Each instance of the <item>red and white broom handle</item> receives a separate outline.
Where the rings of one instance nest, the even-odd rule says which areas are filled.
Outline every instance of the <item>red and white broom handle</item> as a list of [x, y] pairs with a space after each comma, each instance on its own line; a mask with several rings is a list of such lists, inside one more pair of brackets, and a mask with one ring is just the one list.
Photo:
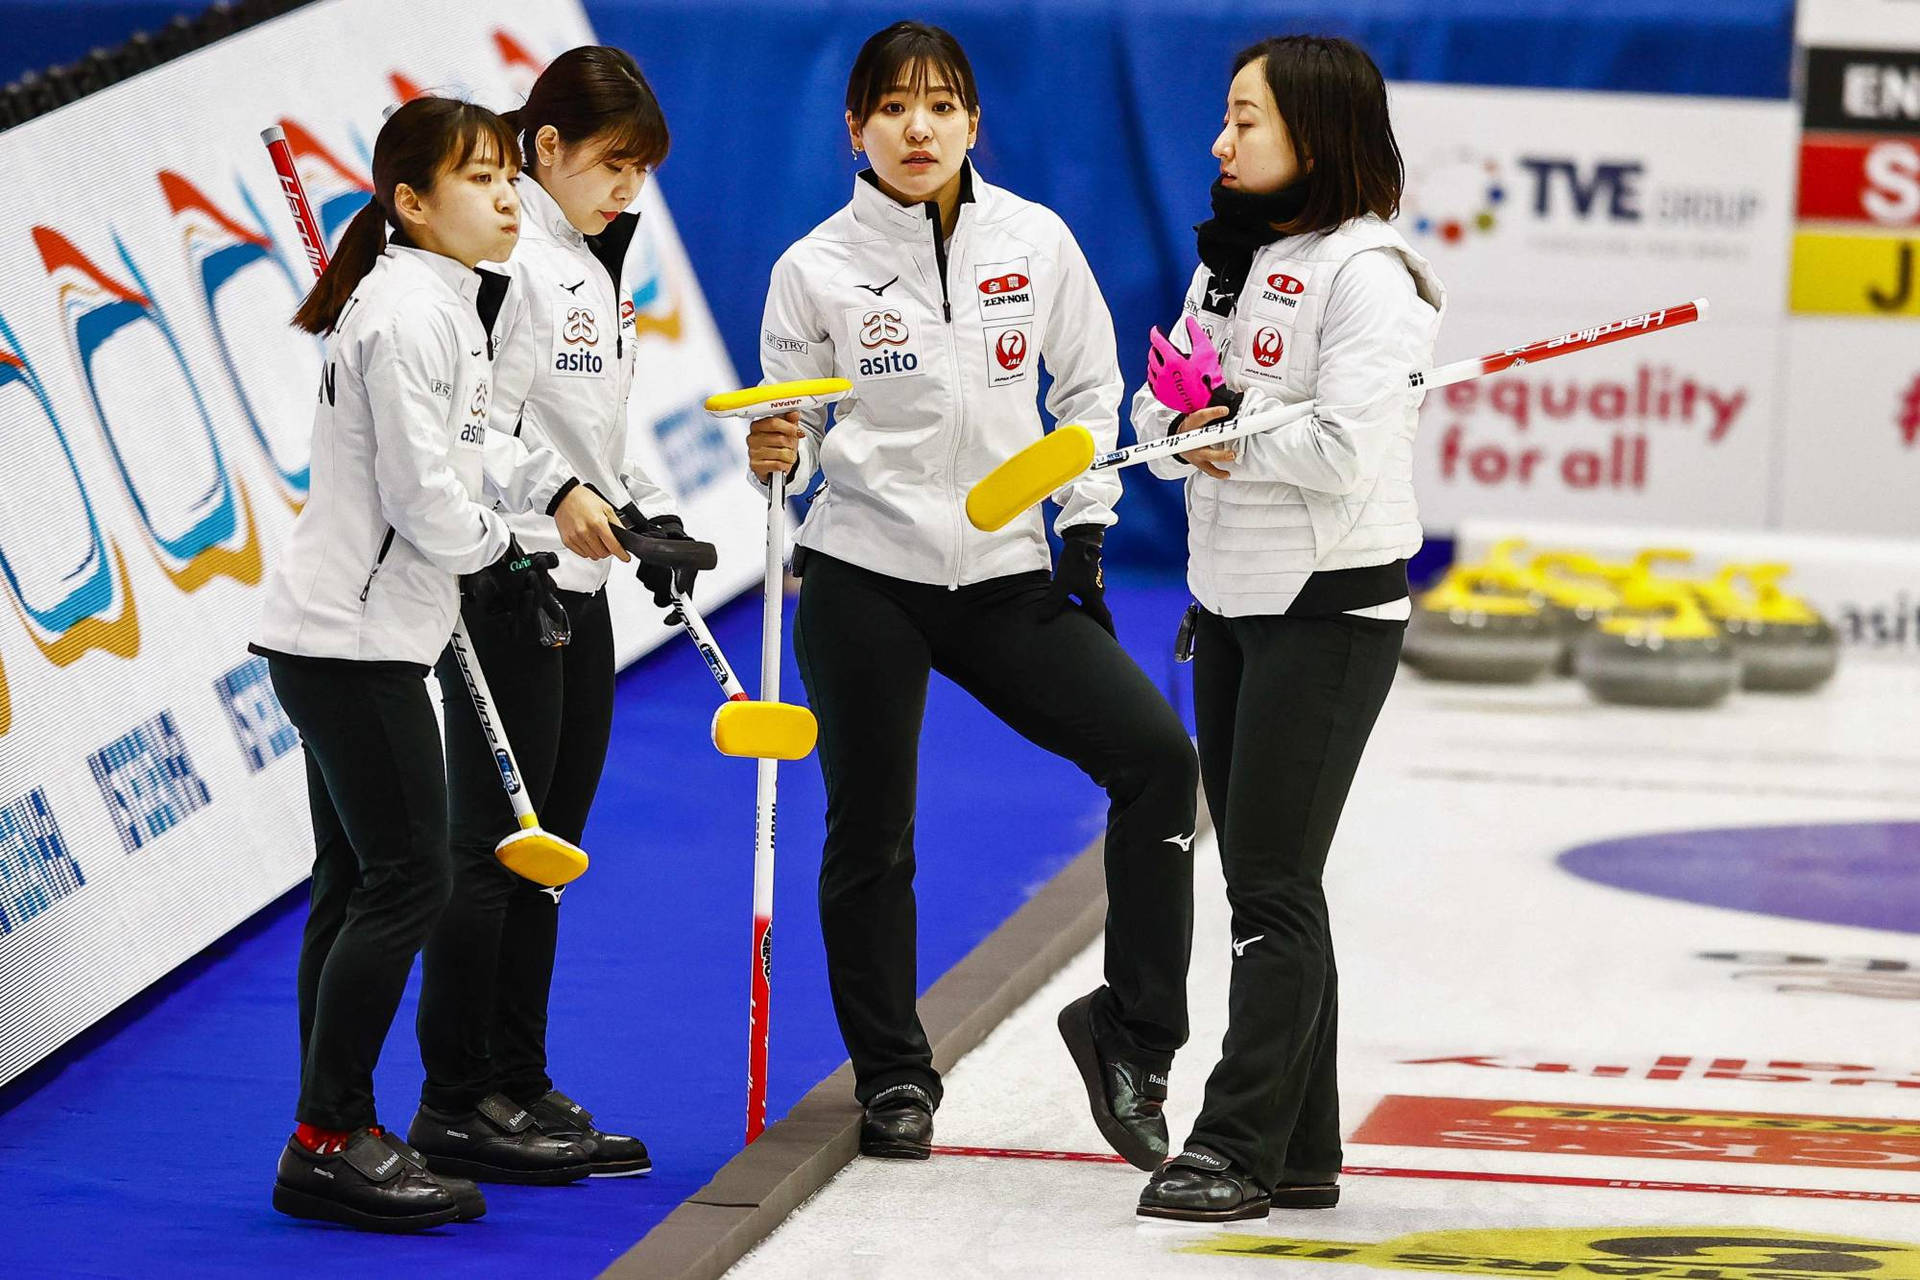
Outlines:
[[[1457, 383], [1706, 319], [1708, 303], [1703, 297], [1674, 307], [1660, 309], [1477, 357], [1459, 360], [1431, 369], [1413, 371], [1408, 378], [1408, 391], [1419, 391]], [[1242, 417], [1235, 417], [1165, 438], [1122, 448], [1096, 456], [1088, 470], [1106, 470], [1140, 463], [1272, 429], [1311, 416], [1318, 408], [1317, 399], [1271, 407]]]

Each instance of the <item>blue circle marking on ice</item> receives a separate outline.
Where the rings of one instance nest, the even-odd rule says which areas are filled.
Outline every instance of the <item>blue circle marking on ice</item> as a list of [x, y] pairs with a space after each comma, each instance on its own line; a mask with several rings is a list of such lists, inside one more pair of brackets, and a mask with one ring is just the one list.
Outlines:
[[1574, 847], [1558, 856], [1559, 866], [1577, 876], [1613, 887], [1692, 903], [1808, 921], [1920, 934], [1920, 822], [1869, 822], [1859, 823], [1698, 830], [1631, 837]]

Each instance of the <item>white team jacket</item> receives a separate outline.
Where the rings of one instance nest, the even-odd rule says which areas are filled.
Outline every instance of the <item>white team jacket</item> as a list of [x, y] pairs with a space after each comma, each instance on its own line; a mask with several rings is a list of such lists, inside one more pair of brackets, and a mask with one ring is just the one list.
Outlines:
[[515, 510], [543, 510], [571, 473], [551, 450], [531, 455], [509, 436], [493, 445], [506, 453], [499, 465], [486, 461], [491, 384], [488, 335], [475, 309], [484, 277], [443, 255], [391, 244], [357, 288], [328, 340], [312, 441], [310, 493], [268, 587], [255, 642], [265, 649], [292, 655], [432, 665], [447, 643], [459, 608], [457, 577], [497, 560], [507, 546], [508, 528], [481, 495]]
[[[1234, 442], [1239, 456], [1225, 467], [1232, 478], [1220, 481], [1172, 457], [1148, 464], [1163, 479], [1185, 479], [1189, 532], [1188, 584], [1199, 604], [1223, 617], [1284, 613], [1312, 572], [1387, 564], [1416, 552], [1422, 537], [1412, 483], [1413, 441], [1421, 397], [1407, 391], [1407, 374], [1430, 363], [1446, 296], [1430, 265], [1389, 225], [1368, 214], [1325, 233], [1286, 237], [1258, 250], [1242, 290], [1225, 322], [1200, 306], [1212, 277], [1204, 264], [1196, 269], [1184, 306], [1214, 338], [1229, 386], [1246, 393], [1240, 413], [1319, 396], [1322, 408], [1311, 418]], [[1163, 438], [1177, 416], [1142, 386], [1132, 401], [1132, 421], [1142, 442]]]
[[[798, 535], [798, 544], [892, 577], [953, 587], [1050, 566], [1042, 515], [1037, 508], [994, 533], [979, 532], [964, 517], [964, 497], [977, 479], [1044, 433], [1035, 405], [1040, 359], [1053, 377], [1046, 405], [1057, 420], [1087, 426], [1101, 450], [1114, 448], [1122, 389], [1110, 316], [1092, 273], [1069, 230], [1054, 212], [981, 181], [969, 166], [963, 179], [963, 202], [951, 241], [942, 246], [934, 205], [899, 206], [862, 174], [849, 204], [788, 249], [773, 269], [764, 315], [761, 355], [764, 381], [841, 376], [854, 382], [827, 429], [824, 410], [807, 411], [793, 486], [804, 486], [818, 467], [826, 478]], [[1093, 473], [1052, 495], [1062, 508], [1055, 528], [1112, 524], [1121, 485], [1111, 474]]]
[[[522, 172], [517, 184], [522, 207], [521, 236], [507, 268], [514, 280], [514, 295], [494, 364], [493, 431], [518, 436], [530, 447], [552, 446], [582, 482], [592, 485], [615, 507], [631, 499], [648, 518], [677, 513], [675, 501], [628, 456], [627, 404], [635, 363], [635, 327], [631, 277], [641, 257], [637, 227], [613, 225], [631, 234], [619, 287], [559, 206], [531, 175]], [[617, 560], [590, 561], [564, 548], [553, 520], [537, 510], [508, 516], [507, 522], [525, 550], [553, 550], [560, 560], [552, 579], [563, 590], [588, 593], [601, 589]], [[500, 455], [489, 453], [490, 469]]]

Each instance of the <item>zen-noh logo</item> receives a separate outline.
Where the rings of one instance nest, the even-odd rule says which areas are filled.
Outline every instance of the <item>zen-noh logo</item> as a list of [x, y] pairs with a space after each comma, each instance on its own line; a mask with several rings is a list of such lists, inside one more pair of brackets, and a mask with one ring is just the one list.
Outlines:
[[[7, 473], [9, 486], [31, 496], [31, 501], [0, 504], [0, 575], [15, 611], [41, 655], [56, 666], [67, 666], [94, 648], [130, 658], [139, 652], [140, 631], [129, 574], [122, 552], [104, 535], [69, 443], [42, 382], [4, 317], [0, 315], [0, 417], [7, 425]], [[0, 734], [10, 728], [11, 708], [4, 672], [0, 672]]]
[[56, 229], [36, 225], [31, 232], [57, 299], [72, 359], [123, 485], [162, 571], [182, 591], [193, 592], [215, 577], [229, 577], [250, 586], [259, 582], [262, 572], [261, 540], [243, 484], [228, 471], [208, 413], [174, 335], [132, 258], [116, 235], [112, 241], [128, 280], [114, 278]]
[[217, 207], [201, 189], [175, 171], [162, 171], [157, 178], [174, 218], [187, 262], [201, 288], [216, 345], [251, 434], [277, 479], [283, 498], [296, 512], [306, 499], [310, 482], [310, 411], [306, 389], [319, 380], [324, 343], [286, 323], [304, 296], [294, 263], [268, 233], [265, 218], [243, 186], [239, 188], [247, 221]]

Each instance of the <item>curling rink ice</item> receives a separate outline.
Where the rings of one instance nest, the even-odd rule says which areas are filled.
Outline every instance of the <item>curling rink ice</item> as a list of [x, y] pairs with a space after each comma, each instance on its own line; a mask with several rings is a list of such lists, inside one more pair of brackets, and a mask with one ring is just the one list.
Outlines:
[[[813, 1277], [1342, 1276], [1365, 1270], [1749, 1280], [1920, 1276], [1920, 938], [1920, 671], [1853, 661], [1814, 696], [1739, 694], [1710, 712], [1662, 712], [1597, 706], [1569, 680], [1510, 690], [1432, 683], [1403, 668], [1350, 798], [1327, 874], [1342, 981], [1343, 1202], [1334, 1210], [1276, 1212], [1264, 1221], [1193, 1227], [1136, 1219], [1132, 1206], [1146, 1178], [1106, 1152], [1053, 1023], [1058, 1008], [1099, 981], [1100, 943], [1085, 951], [951, 1072], [929, 1163], [857, 1160], [730, 1273], [746, 1280]], [[1175, 1067], [1169, 1112], [1175, 1144], [1185, 1136], [1222, 1036], [1230, 947], [1217, 848], [1198, 843], [1192, 1040]]]

